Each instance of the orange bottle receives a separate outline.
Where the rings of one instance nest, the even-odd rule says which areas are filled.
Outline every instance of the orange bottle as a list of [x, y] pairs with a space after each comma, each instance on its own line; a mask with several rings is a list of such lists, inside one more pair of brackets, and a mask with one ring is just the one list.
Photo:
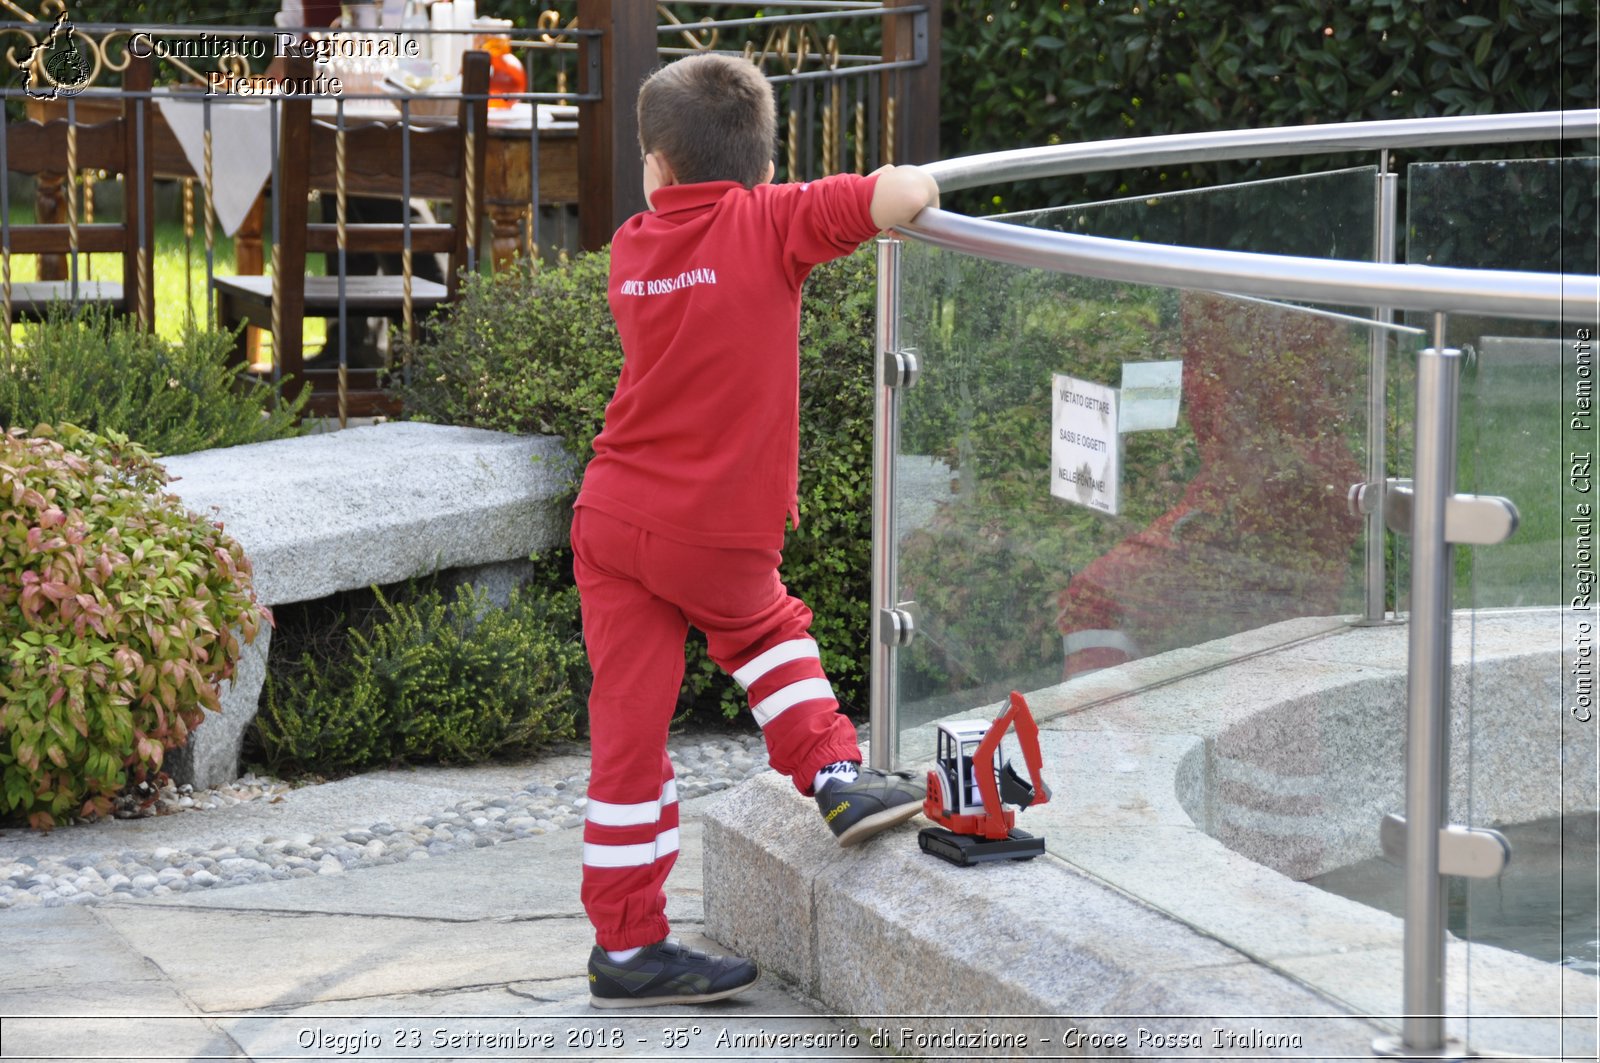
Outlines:
[[[491, 58], [490, 95], [520, 94], [526, 91], [526, 77], [522, 62], [510, 54], [510, 43], [502, 37], [492, 37], [485, 41], [483, 46]], [[491, 99], [488, 104], [492, 108], [506, 108], [513, 106], [513, 101]]]

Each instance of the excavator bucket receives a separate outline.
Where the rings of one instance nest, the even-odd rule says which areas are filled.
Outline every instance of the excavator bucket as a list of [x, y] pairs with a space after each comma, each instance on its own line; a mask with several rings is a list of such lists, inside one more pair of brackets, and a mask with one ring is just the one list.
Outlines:
[[[998, 778], [1000, 796], [1003, 802], [1025, 809], [1032, 805], [1037, 795], [1034, 786], [1018, 773], [1012, 760], [1008, 758], [1000, 770]], [[1050, 795], [1049, 787], [1041, 782], [1046, 800]]]

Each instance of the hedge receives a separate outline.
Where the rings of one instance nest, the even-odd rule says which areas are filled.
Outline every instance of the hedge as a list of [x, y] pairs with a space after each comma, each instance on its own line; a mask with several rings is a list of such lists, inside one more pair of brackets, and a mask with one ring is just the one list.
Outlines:
[[[1121, 2], [1032, 4], [944, 0], [941, 149], [946, 157], [1025, 146], [1236, 128], [1592, 107], [1596, 106], [1596, 0], [1286, 0], [1270, 5], [1240, 5], [1232, 0], [1127, 0]], [[1041, 182], [1030, 188], [1029, 207], [1304, 171], [1299, 159], [1176, 167], [1148, 178], [1094, 175]], [[985, 189], [986, 207], [1010, 205], [1007, 190]], [[977, 212], [976, 193], [957, 198], [957, 208]]]

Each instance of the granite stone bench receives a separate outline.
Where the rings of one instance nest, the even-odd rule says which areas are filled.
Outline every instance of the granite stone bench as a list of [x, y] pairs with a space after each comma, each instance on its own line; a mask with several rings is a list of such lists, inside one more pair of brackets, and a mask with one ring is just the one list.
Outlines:
[[[200, 452], [162, 459], [173, 481], [168, 487], [193, 512], [217, 521], [241, 543], [252, 565], [258, 601], [269, 606], [311, 600], [354, 588], [393, 583], [434, 572], [525, 561], [533, 551], [564, 545], [569, 527], [573, 464], [559, 438], [514, 436], [491, 431], [408, 422], [393, 422], [289, 439]], [[185, 749], [169, 752], [165, 768], [178, 781], [205, 788], [236, 778], [243, 734], [256, 712], [264, 680], [271, 631], [264, 626], [255, 643], [246, 647], [233, 681], [222, 684], [222, 713], [208, 715]]]

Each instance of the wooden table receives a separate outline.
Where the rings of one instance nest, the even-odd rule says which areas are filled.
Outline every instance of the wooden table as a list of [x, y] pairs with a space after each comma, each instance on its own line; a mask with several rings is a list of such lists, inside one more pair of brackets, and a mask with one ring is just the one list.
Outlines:
[[[492, 229], [492, 263], [498, 270], [519, 254], [521, 228], [526, 210], [534, 203], [531, 132], [490, 123], [487, 150], [485, 198]], [[579, 200], [577, 131], [573, 128], [540, 130], [538, 134], [538, 204], [575, 203]], [[183, 149], [158, 109], [151, 107], [150, 156], [157, 178], [198, 178]], [[239, 274], [260, 274], [263, 270], [263, 205], [260, 197], [235, 236], [235, 268]], [[64, 173], [40, 177], [36, 198], [37, 217], [42, 223], [65, 222]], [[85, 97], [76, 100], [77, 121], [85, 125], [110, 120], [120, 114], [120, 103], [113, 97]], [[447, 199], [452, 193], [451, 179], [413, 172], [410, 193], [417, 198]], [[348, 187], [347, 194], [400, 196], [401, 160], [392, 160], [392, 182], [362, 182]], [[41, 122], [66, 117], [66, 101], [28, 100], [27, 115]], [[41, 256], [39, 276], [42, 280], [65, 279], [68, 269], [64, 256]], [[334, 193], [332, 159], [313, 167], [321, 176], [311, 182], [315, 190]]]

